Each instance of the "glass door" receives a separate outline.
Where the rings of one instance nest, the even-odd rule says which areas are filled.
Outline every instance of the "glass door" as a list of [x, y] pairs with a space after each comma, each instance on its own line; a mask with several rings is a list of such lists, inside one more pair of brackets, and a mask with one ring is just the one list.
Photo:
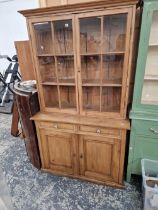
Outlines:
[[50, 110], [55, 108], [55, 111], [59, 110], [65, 112], [66, 110], [69, 112], [77, 111], [77, 98], [75, 64], [74, 36], [73, 29], [73, 22], [71, 18], [69, 20], [68, 18], [63, 20], [58, 19], [48, 22], [39, 22], [33, 24], [36, 43], [36, 52], [38, 60], [40, 86], [41, 86], [43, 94], [42, 96], [45, 108]]
[[153, 14], [151, 28], [149, 41], [147, 57], [145, 70], [143, 86], [142, 94], [141, 99], [141, 104], [154, 105], [158, 105], [158, 11], [154, 11]]
[[116, 113], [120, 113], [122, 92], [123, 82], [123, 75], [125, 55], [126, 45], [127, 15], [127, 13], [119, 14], [104, 15], [104, 13], [100, 13], [101, 15], [89, 17], [85, 17], [86, 15], [79, 17], [79, 40], [80, 40], [78, 48], [79, 48], [80, 65], [81, 75], [81, 85], [80, 89], [81, 111], [84, 113], [90, 113], [91, 111], [99, 113], [106, 112]]

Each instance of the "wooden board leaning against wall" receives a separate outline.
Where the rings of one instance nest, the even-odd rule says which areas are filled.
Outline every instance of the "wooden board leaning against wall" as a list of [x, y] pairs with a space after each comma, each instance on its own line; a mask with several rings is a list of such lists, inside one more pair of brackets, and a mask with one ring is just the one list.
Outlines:
[[20, 67], [20, 71], [22, 78], [23, 82], [25, 80], [34, 80], [35, 78], [33, 62], [32, 57], [30, 46], [30, 42], [27, 40], [23, 41], [15, 41], [15, 45], [16, 51], [18, 58], [19, 65]]

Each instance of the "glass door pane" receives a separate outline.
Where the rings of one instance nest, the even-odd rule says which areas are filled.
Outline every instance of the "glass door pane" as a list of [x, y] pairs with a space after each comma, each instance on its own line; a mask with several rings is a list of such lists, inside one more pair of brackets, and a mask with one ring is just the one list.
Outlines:
[[100, 88], [98, 87], [83, 87], [83, 108], [84, 110], [95, 111], [100, 111]]
[[80, 50], [81, 54], [85, 54], [89, 53], [91, 54], [100, 53], [101, 41], [101, 18], [99, 17], [88, 17], [90, 18], [86, 18], [80, 19]]
[[104, 112], [119, 112], [120, 110], [121, 93], [121, 88], [113, 87], [103, 87], [102, 92], [102, 98], [101, 111]]
[[52, 36], [51, 23], [49, 22], [45, 22], [41, 23], [35, 23], [34, 26], [34, 31], [36, 43], [37, 54], [40, 55], [51, 54], [52, 52]]
[[76, 98], [75, 87], [67, 86], [61, 86], [60, 89], [61, 107], [63, 109], [77, 108], [76, 107]]
[[122, 83], [123, 69], [124, 55], [104, 55], [103, 58], [103, 72], [102, 83], [106, 85], [106, 84], [121, 85]]
[[74, 53], [73, 38], [74, 40], [73, 33], [72, 20], [59, 20], [53, 22], [54, 30], [54, 50], [56, 62], [57, 74], [58, 80], [59, 92], [60, 108], [63, 109], [76, 109], [76, 90], [77, 92], [75, 85], [76, 85], [75, 76], [75, 60]]
[[44, 57], [39, 57], [39, 71], [41, 78], [42, 83], [54, 82], [56, 83], [57, 81], [55, 69], [55, 61], [53, 56], [51, 57], [52, 56], [47, 57], [49, 56], [42, 56]]
[[57, 86], [45, 85], [43, 85], [43, 90], [44, 98], [45, 106], [49, 108], [59, 108], [59, 102], [58, 95]]
[[126, 34], [126, 30], [127, 14], [118, 14], [114, 15], [104, 16], [103, 34], [103, 51], [104, 53], [109, 52], [124, 52], [125, 48]]
[[62, 20], [58, 21], [55, 21], [54, 24], [54, 28], [55, 44], [55, 53], [61, 55], [69, 54], [73, 54], [73, 37], [72, 24], [72, 20]]
[[124, 63], [126, 39], [127, 21], [127, 13], [122, 14], [110, 15], [102, 15], [97, 17], [79, 18], [80, 36], [80, 50], [81, 72], [81, 77], [83, 105], [83, 110], [87, 111], [110, 112], [120, 112], [121, 97], [122, 87], [122, 82]]
[[95, 84], [99, 84], [100, 82], [101, 65], [101, 60], [100, 56], [94, 55], [95, 56], [92, 55], [88, 56], [81, 56], [81, 71], [82, 83], [85, 84], [91, 84], [91, 83]]
[[145, 70], [144, 81], [142, 92], [141, 103], [143, 104], [154, 105], [158, 105], [158, 96], [157, 92], [158, 88], [158, 38], [157, 34], [158, 30], [158, 11], [154, 11], [152, 21], [150, 35], [149, 41], [148, 52], [147, 57]]
[[83, 110], [94, 111], [100, 111], [100, 87], [97, 87], [100, 85], [101, 79], [101, 17], [90, 17], [86, 18], [81, 18], [79, 28], [80, 26], [80, 50], [81, 68], [82, 90], [82, 96]]
[[59, 56], [61, 57], [57, 57], [57, 67], [58, 73], [59, 83], [70, 83], [75, 85], [75, 76], [74, 61], [74, 57], [72, 56]]

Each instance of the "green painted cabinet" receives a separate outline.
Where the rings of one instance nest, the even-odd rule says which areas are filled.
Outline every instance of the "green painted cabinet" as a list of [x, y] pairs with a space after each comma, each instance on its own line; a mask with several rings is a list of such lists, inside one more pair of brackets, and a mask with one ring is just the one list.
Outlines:
[[132, 109], [130, 113], [130, 119], [132, 119], [132, 124], [131, 129], [129, 151], [127, 172], [127, 181], [130, 181], [131, 174], [141, 174], [141, 164], [140, 162], [142, 158], [154, 159], [158, 160], [158, 0], [144, 0], [142, 20], [140, 38], [138, 54], [135, 81]]

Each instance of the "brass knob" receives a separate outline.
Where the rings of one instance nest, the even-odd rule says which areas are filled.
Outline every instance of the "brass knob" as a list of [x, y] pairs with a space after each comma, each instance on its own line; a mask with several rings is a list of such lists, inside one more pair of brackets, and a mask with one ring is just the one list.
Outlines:
[[96, 133], [100, 134], [102, 132], [100, 131], [102, 130], [98, 129], [97, 128]]
[[81, 160], [83, 158], [83, 154], [81, 154], [80, 156]]
[[54, 128], [56, 128], [57, 130], [58, 126], [57, 123], [56, 125], [55, 123]]

